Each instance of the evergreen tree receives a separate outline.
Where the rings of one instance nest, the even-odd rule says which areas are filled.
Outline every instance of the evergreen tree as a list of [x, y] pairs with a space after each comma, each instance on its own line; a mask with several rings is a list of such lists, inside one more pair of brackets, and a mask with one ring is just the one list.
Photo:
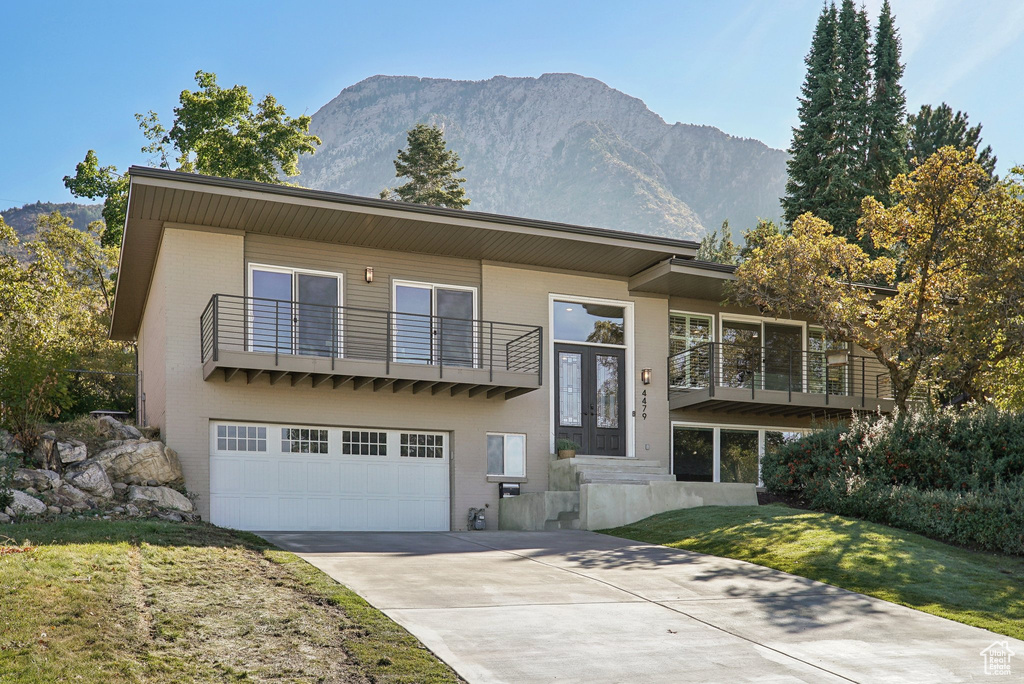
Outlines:
[[840, 234], [850, 238], [856, 235], [856, 225], [862, 199], [867, 193], [867, 164], [868, 132], [870, 120], [869, 95], [870, 73], [868, 20], [864, 11], [858, 11], [852, 0], [843, 0], [838, 16], [837, 34], [838, 38], [838, 87], [832, 127], [836, 130], [832, 156], [827, 162], [830, 178], [825, 190], [823, 205], [817, 215], [831, 223]]
[[838, 85], [838, 59], [837, 12], [835, 6], [831, 4], [824, 7], [818, 19], [809, 52], [805, 59], [807, 70], [799, 101], [798, 114], [800, 123], [794, 129], [789, 153], [786, 195], [781, 199], [786, 221], [789, 225], [805, 212], [819, 213], [824, 207], [832, 173], [830, 169], [834, 151], [836, 101]]
[[722, 223], [720, 236], [717, 229], [705, 235], [701, 240], [696, 256], [696, 260], [725, 264], [736, 264], [739, 252], [739, 248], [732, 241], [728, 219]]
[[879, 17], [873, 49], [873, 87], [870, 108], [870, 128], [867, 155], [867, 193], [888, 205], [890, 198], [889, 186], [894, 177], [909, 170], [906, 159], [907, 137], [904, 122], [906, 114], [906, 98], [900, 83], [904, 68], [900, 61], [901, 43], [888, 0], [884, 0]]
[[961, 151], [969, 149], [975, 150], [975, 159], [994, 181], [997, 158], [992, 153], [991, 145], [981, 148], [981, 124], [970, 127], [967, 112], [957, 111], [955, 115], [950, 105], [943, 103], [938, 107], [933, 109], [930, 105], [923, 105], [918, 114], [908, 116], [907, 126], [909, 134], [906, 149], [906, 161], [910, 168], [917, 168], [942, 147], [951, 145]]
[[394, 163], [397, 177], [406, 177], [411, 180], [395, 189], [385, 189], [380, 194], [381, 199], [396, 199], [407, 202], [460, 209], [470, 204], [470, 199], [465, 196], [465, 190], [462, 186], [466, 179], [456, 176], [464, 167], [459, 165], [459, 154], [446, 148], [443, 131], [437, 126], [428, 126], [421, 123], [409, 131], [407, 137], [408, 148], [399, 151]]

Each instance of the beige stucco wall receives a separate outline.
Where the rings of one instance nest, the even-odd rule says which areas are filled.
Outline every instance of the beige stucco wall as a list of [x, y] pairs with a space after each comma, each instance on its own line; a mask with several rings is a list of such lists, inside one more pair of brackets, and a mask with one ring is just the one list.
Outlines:
[[143, 424], [162, 427], [165, 421], [166, 393], [166, 323], [167, 317], [166, 306], [166, 264], [159, 261], [155, 267], [137, 342], [139, 381], [139, 390], [137, 415]]

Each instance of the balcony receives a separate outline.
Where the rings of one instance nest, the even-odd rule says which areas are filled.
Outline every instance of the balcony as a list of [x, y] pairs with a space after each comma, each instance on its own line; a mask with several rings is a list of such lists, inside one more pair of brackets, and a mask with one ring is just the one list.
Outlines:
[[384, 391], [460, 395], [510, 399], [541, 387], [543, 336], [541, 327], [488, 321], [460, 319], [362, 308], [317, 305], [300, 302], [214, 294], [201, 316], [201, 357], [205, 380], [219, 377], [228, 382], [241, 374], [249, 384], [266, 375], [272, 385], [286, 380], [291, 385], [369, 388], [374, 392]]
[[708, 342], [668, 357], [668, 371], [670, 380], [669, 399], [671, 409], [712, 410], [718, 413], [794, 417], [846, 417], [852, 412], [891, 412], [894, 405], [887, 370], [876, 358], [851, 354], [846, 350], [808, 351]]

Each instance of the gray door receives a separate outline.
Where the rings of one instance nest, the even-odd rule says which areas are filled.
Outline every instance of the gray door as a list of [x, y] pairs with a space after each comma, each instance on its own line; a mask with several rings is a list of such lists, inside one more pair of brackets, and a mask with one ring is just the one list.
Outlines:
[[581, 345], [557, 344], [555, 348], [555, 384], [557, 393], [555, 407], [556, 439], [569, 439], [580, 445], [580, 453], [589, 455], [626, 456], [624, 387], [625, 381], [625, 354], [623, 349]]
[[803, 328], [796, 326], [764, 323], [764, 353], [763, 357], [764, 389], [784, 391], [803, 391], [803, 359], [802, 348]]
[[298, 353], [302, 355], [331, 356], [338, 356], [339, 325], [338, 306], [338, 278], [331, 276], [325, 276], [303, 273], [296, 273], [297, 302], [295, 323]]
[[474, 366], [474, 343], [475, 329], [474, 322], [473, 291], [437, 287], [435, 290], [437, 317], [435, 324], [441, 363], [448, 366], [459, 366], [470, 367]]

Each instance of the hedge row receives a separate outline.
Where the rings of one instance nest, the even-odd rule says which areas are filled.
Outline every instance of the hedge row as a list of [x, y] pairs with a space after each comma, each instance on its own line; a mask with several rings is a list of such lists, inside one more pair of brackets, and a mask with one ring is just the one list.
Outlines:
[[968, 412], [946, 411], [853, 421], [849, 427], [823, 429], [765, 455], [761, 475], [769, 492], [798, 498], [814, 509], [864, 518], [959, 544], [1024, 555], [1024, 415], [981, 409]]

